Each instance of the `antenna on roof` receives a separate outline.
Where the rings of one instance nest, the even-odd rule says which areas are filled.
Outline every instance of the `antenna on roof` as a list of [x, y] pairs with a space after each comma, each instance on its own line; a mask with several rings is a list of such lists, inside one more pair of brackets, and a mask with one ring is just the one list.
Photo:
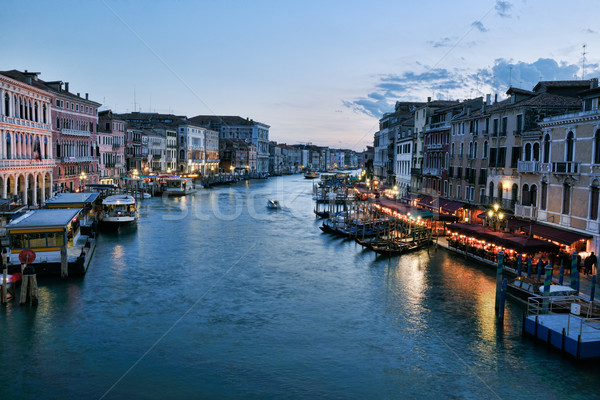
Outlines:
[[585, 62], [586, 48], [586, 44], [583, 44], [582, 61], [582, 80], [586, 79], [585, 78]]
[[509, 69], [509, 87], [513, 86], [512, 85], [512, 66], [510, 66]]

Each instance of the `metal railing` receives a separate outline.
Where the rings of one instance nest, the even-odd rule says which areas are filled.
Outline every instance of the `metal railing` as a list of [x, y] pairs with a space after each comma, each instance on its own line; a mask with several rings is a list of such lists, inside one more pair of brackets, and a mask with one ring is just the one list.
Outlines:
[[0, 116], [0, 122], [8, 123], [22, 126], [48, 130], [52, 130], [51, 124], [46, 124], [22, 119], [14, 117], [4, 116]]
[[9, 167], [9, 168], [18, 167], [45, 166], [55, 166], [55, 159], [22, 159], [18, 160], [12, 159], [7, 160], [0, 160], [0, 168], [4, 168]]

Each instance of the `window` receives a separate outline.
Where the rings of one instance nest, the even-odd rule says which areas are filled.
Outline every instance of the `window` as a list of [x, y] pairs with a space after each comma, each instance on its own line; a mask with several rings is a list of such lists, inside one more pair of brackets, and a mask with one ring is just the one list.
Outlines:
[[567, 134], [566, 143], [566, 148], [565, 161], [570, 162], [574, 161], [574, 135], [572, 131], [571, 131]]
[[500, 147], [498, 150], [497, 166], [500, 167], [504, 167], [506, 162], [506, 147]]
[[491, 167], [495, 167], [497, 162], [497, 153], [498, 149], [494, 148], [492, 148], [490, 149], [489, 166]]
[[596, 130], [594, 137], [594, 141], [593, 145], [594, 151], [593, 163], [596, 164], [600, 164], [600, 130]]
[[459, 199], [461, 198], [461, 186], [459, 185], [457, 185], [456, 198]]
[[521, 151], [521, 147], [514, 147], [512, 148], [511, 161], [511, 168], [517, 168], [518, 164], [519, 159], [520, 161]]
[[522, 114], [518, 114], [516, 118], [516, 131], [518, 135], [522, 130], [523, 115]]
[[550, 157], [550, 135], [548, 134], [547, 133], [544, 139], [544, 147], [543, 162], [545, 163], [549, 163]]
[[498, 134], [499, 121], [498, 119], [494, 119], [493, 122], [493, 134], [496, 135]]
[[539, 143], [534, 143], [533, 148], [533, 154], [532, 159], [535, 161], [539, 161], [540, 157], [539, 159], [540, 148]]
[[527, 161], [531, 161], [531, 149], [532, 147], [530, 143], [528, 143], [525, 145], [525, 149], [524, 160]]
[[508, 119], [507, 117], [503, 117], [502, 119], [501, 134], [501, 135], [505, 136], [507, 133], [507, 129]]
[[590, 214], [589, 218], [592, 220], [597, 220], [598, 218], [599, 195], [598, 181], [594, 179], [594, 181], [591, 188], [590, 189]]
[[563, 187], [563, 199], [562, 214], [567, 215], [570, 213], [570, 206], [571, 188], [568, 184], [564, 184]]
[[487, 158], [488, 156], [488, 143], [489, 142], [485, 141], [483, 147], [483, 158]]

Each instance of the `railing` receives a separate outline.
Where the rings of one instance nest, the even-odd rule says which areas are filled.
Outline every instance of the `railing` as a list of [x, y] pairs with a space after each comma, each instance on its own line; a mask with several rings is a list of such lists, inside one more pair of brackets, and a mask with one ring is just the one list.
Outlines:
[[435, 143], [437, 144], [430, 144], [426, 145], [428, 149], [439, 149], [443, 148], [443, 144], [439, 143]]
[[507, 136], [507, 131], [508, 130], [504, 129], [500, 131], [499, 135], [502, 136]]
[[113, 143], [112, 146], [113, 149], [117, 149], [121, 147], [122, 146], [118, 143]]
[[450, 127], [450, 123], [446, 121], [441, 121], [443, 122], [431, 123], [433, 124], [428, 124], [425, 126], [425, 130], [431, 130], [444, 128], [449, 129]]
[[522, 173], [539, 173], [540, 171], [540, 165], [539, 161], [518, 161], [517, 170], [517, 172]]
[[63, 163], [76, 162], [91, 162], [96, 160], [96, 158], [91, 156], [76, 156], [74, 157], [62, 157], [61, 160]]
[[4, 168], [9, 167], [9, 168], [18, 167], [26, 167], [49, 166], [54, 166], [55, 164], [54, 159], [24, 159], [18, 160], [11, 159], [7, 160], [0, 160], [0, 168]]
[[426, 167], [428, 168], [423, 168], [423, 174], [426, 175], [441, 176], [441, 172], [442, 172], [440, 168]]
[[115, 163], [113, 162], [108, 162], [104, 164], [104, 167], [107, 168], [113, 168], [115, 167]]
[[22, 119], [13, 117], [5, 116], [0, 116], [0, 122], [8, 123], [23, 126], [37, 128], [39, 129], [52, 130], [51, 124], [46, 124]]
[[420, 168], [411, 168], [411, 175], [420, 176], [422, 175], [422, 169]]
[[552, 173], [557, 174], [579, 174], [580, 172], [579, 165], [581, 164], [578, 162], [552, 162]]
[[90, 131], [71, 129], [63, 129], [65, 128], [61, 129], [61, 134], [65, 135], [80, 136], [85, 137], [89, 137], [90, 135]]
[[533, 206], [524, 206], [516, 203], [515, 208], [515, 216], [518, 217], [526, 218], [531, 219], [536, 219], [537, 217], [537, 207]]
[[482, 131], [482, 135], [486, 136], [489, 135], [489, 130], [482, 130], [481, 133]]
[[506, 199], [502, 199], [495, 197], [487, 196], [483, 195], [485, 196], [481, 196], [481, 200], [480, 201], [482, 205], [485, 205], [490, 206], [494, 204], [499, 204], [502, 209], [509, 210], [514, 210], [515, 208], [516, 200]]
[[521, 135], [523, 131], [519, 129], [518, 130], [514, 130], [513, 133], [514, 136], [519, 136]]

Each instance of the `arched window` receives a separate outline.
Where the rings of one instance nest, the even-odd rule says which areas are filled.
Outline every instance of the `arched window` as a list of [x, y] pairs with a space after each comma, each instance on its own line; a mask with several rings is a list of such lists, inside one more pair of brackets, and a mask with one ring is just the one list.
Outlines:
[[484, 145], [483, 150], [483, 158], [487, 158], [488, 156], [488, 143], [489, 142], [485, 141], [483, 147]]
[[468, 156], [469, 158], [473, 158], [473, 142], [470, 142], [469, 145]]
[[11, 141], [11, 137], [9, 133], [7, 133], [6, 136], [6, 155], [7, 159], [11, 159], [12, 158]]
[[449, 165], [449, 154], [450, 153], [446, 152], [445, 157], [445, 165], [442, 167], [447, 169]]
[[566, 143], [566, 149], [565, 160], [566, 162], [570, 162], [574, 161], [574, 135], [572, 131], [571, 131], [567, 134]]
[[460, 150], [459, 157], [463, 157], [464, 151], [464, 143], [460, 143]]
[[594, 154], [593, 163], [596, 164], [600, 164], [600, 130], [595, 131], [594, 140], [594, 146], [593, 144], [594, 150]]
[[599, 195], [599, 185], [598, 180], [594, 180], [590, 189], [590, 197], [589, 218], [592, 220], [598, 220]]
[[546, 210], [548, 185], [547, 184], [546, 182], [542, 182], [541, 185], [541, 200], [540, 209], [545, 210]]
[[530, 198], [529, 204], [534, 207], [537, 205], [537, 187], [536, 185], [532, 185], [529, 192]]
[[455, 143], [452, 143], [451, 146], [451, 157], [453, 157], [454, 159], [455, 153]]
[[545, 163], [549, 163], [550, 157], [550, 135], [548, 134], [546, 134], [545, 138], [544, 136], [543, 161]]
[[10, 111], [10, 99], [8, 93], [5, 93], [4, 99], [5, 107], [5, 115], [7, 116], [11, 116]]
[[48, 137], [44, 138], [44, 152], [43, 150], [44, 158], [47, 159], [48, 157]]
[[45, 104], [44, 103], [42, 110], [42, 120], [45, 125], [47, 122], [47, 108]]
[[478, 157], [477, 152], [478, 154], [478, 142], [474, 142], [473, 151], [473, 158], [477, 158]]
[[512, 207], [514, 207], [514, 205], [517, 201], [518, 197], [518, 185], [515, 183], [512, 185], [511, 196]]
[[533, 148], [533, 153], [532, 160], [534, 161], [538, 161], [541, 159], [539, 158], [540, 148], [539, 143], [534, 143]]
[[526, 184], [524, 184], [522, 188], [522, 190], [521, 201], [523, 206], [529, 206], [530, 204], [530, 197], [529, 186]]
[[503, 192], [502, 194], [503, 188], [503, 186], [501, 182], [500, 181], [497, 185], [497, 195], [498, 199], [502, 199], [503, 197]]
[[491, 199], [493, 196], [494, 185], [493, 182], [490, 182], [489, 185], [489, 192], [488, 194]]
[[528, 142], [525, 146], [525, 160], [523, 161], [531, 161], [531, 144], [529, 143]]

